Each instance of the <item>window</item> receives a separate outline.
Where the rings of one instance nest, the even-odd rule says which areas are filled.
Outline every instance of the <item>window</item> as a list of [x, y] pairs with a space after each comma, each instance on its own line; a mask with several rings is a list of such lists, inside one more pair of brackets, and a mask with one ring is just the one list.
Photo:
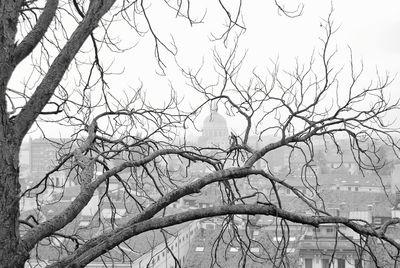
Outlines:
[[305, 259], [305, 268], [313, 268], [312, 261], [312, 259]]
[[203, 252], [204, 251], [204, 247], [196, 247], [195, 250], [197, 252]]
[[259, 253], [260, 251], [261, 250], [257, 247], [253, 247], [255, 248], [250, 248], [250, 252], [255, 253]]
[[81, 221], [79, 224], [79, 226], [84, 227], [88, 226], [90, 223], [89, 221]]
[[333, 228], [327, 228], [326, 231], [327, 233], [331, 233], [335, 231], [334, 230]]
[[275, 241], [280, 242], [282, 239], [282, 237], [273, 237], [273, 241]]
[[348, 191], [351, 191], [351, 187], [348, 187]]
[[328, 259], [323, 259], [322, 262], [322, 268], [329, 268], [330, 260]]
[[355, 262], [355, 268], [363, 268], [362, 261], [362, 259], [356, 259]]
[[157, 263], [160, 259], [160, 255], [158, 255], [157, 258]]
[[296, 249], [294, 248], [287, 248], [286, 251], [286, 253], [291, 254], [291, 253], [295, 253]]
[[345, 266], [345, 259], [338, 259], [338, 268], [345, 268], [346, 264]]
[[355, 187], [355, 191], [359, 191], [359, 187]]
[[229, 251], [232, 252], [238, 252], [238, 248], [234, 247], [231, 247]]
[[253, 236], [258, 236], [259, 235], [259, 231], [258, 230], [254, 230], [253, 232]]

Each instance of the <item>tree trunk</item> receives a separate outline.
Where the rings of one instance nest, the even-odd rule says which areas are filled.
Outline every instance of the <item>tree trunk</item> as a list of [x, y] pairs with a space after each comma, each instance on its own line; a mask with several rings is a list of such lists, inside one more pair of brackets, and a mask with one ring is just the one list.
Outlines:
[[29, 257], [28, 252], [24, 252], [19, 245], [19, 202], [18, 198], [20, 193], [19, 172], [19, 145], [9, 142], [4, 139], [0, 143], [0, 267], [24, 267], [24, 263]]

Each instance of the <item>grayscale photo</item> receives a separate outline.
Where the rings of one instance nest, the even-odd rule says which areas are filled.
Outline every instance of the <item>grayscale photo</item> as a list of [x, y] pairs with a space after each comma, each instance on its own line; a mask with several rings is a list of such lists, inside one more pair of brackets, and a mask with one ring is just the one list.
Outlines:
[[400, 268], [400, 15], [400, 1], [394, 0], [270, 0], [266, 1], [212, 0], [0, 0], [0, 268], [326, 268]]

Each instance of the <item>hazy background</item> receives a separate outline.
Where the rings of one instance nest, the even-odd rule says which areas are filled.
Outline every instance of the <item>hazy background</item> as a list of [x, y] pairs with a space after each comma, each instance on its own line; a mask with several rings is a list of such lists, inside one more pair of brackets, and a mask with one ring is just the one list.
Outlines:
[[[297, 4], [304, 3], [303, 16], [291, 19], [279, 14], [273, 1], [245, 1], [242, 8], [244, 25], [246, 30], [239, 40], [239, 56], [247, 51], [246, 59], [243, 67], [244, 71], [256, 70], [262, 73], [270, 66], [270, 59], [279, 60], [281, 70], [293, 68], [296, 57], [300, 62], [308, 60], [313, 50], [317, 52], [322, 47], [319, 38], [323, 36], [322, 20], [327, 18], [332, 4], [334, 9], [333, 18], [335, 25], [340, 27], [332, 42], [332, 48], [337, 47], [339, 52], [335, 61], [338, 66], [348, 63], [349, 59], [348, 46], [352, 48], [355, 62], [363, 61], [367, 78], [372, 77], [378, 68], [382, 73], [387, 71], [394, 76], [399, 71], [400, 55], [400, 16], [399, 18], [400, 2], [396, 0], [373, 1], [369, 0], [338, 1], [322, 0], [305, 0], [301, 1], [285, 1], [287, 9], [296, 8]], [[197, 69], [204, 60], [204, 71], [212, 79], [216, 77], [212, 67], [212, 48], [224, 53], [224, 47], [219, 43], [209, 41], [213, 34], [218, 35], [225, 29], [220, 26], [226, 20], [222, 12], [208, 0], [192, 5], [194, 17], [202, 17], [207, 10], [203, 23], [192, 26], [182, 18], [176, 18], [174, 13], [155, 3], [149, 7], [148, 12], [154, 30], [162, 41], [173, 50], [171, 43], [175, 42], [177, 49], [176, 59], [164, 49], [160, 47], [161, 57], [166, 65], [164, 76], [160, 75], [161, 71], [154, 56], [154, 39], [150, 34], [140, 37], [121, 23], [114, 26], [110, 31], [120, 42], [121, 47], [136, 44], [134, 48], [122, 54], [113, 54], [102, 51], [102, 59], [105, 66], [113, 62], [112, 71], [119, 74], [107, 78], [112, 89], [118, 95], [124, 90], [129, 93], [130, 88], [135, 88], [142, 84], [147, 93], [149, 102], [160, 104], [169, 96], [171, 87], [186, 99], [186, 104], [198, 102], [196, 96], [186, 83], [175, 63], [186, 69]], [[13, 86], [17, 88], [29, 72], [29, 61], [19, 67], [18, 77], [14, 77]], [[396, 79], [390, 89], [393, 96], [399, 96], [399, 79]], [[64, 131], [53, 129], [47, 130], [54, 136], [66, 135]], [[229, 127], [235, 128], [240, 127], [240, 123], [227, 118]], [[199, 119], [203, 118], [208, 114], [204, 112]], [[36, 136], [41, 134], [31, 133]]]

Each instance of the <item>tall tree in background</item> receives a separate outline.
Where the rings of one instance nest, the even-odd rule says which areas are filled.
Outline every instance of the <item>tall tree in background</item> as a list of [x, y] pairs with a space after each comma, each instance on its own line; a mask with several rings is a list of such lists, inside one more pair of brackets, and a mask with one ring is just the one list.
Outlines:
[[[195, 72], [182, 68], [182, 73], [203, 102], [186, 113], [182, 108], [180, 98], [174, 94], [162, 107], [156, 107], [149, 103], [140, 89], [128, 91], [124, 98], [117, 97], [107, 83], [107, 69], [102, 66], [99, 50], [105, 46], [111, 51], [118, 51], [118, 45], [111, 35], [113, 23], [128, 23], [139, 35], [144, 34], [135, 23], [140, 19], [147, 25], [146, 32], [154, 37], [156, 57], [161, 68], [167, 68], [160, 55], [161, 48], [175, 54], [157, 35], [153, 28], [147, 12], [148, 4], [143, 1], [94, 0], [90, 1], [64, 1], [48, 0], [42, 8], [39, 1], [0, 1], [0, 107], [1, 111], [0, 132], [0, 267], [24, 267], [34, 249], [49, 237], [62, 236], [76, 242], [76, 248], [61, 251], [60, 259], [49, 267], [82, 267], [124, 242], [144, 232], [207, 217], [238, 214], [271, 215], [284, 220], [315, 226], [325, 223], [344, 224], [365, 237], [376, 237], [400, 250], [400, 246], [386, 234], [387, 226], [399, 223], [398, 219], [390, 220], [378, 229], [347, 218], [330, 215], [314, 203], [312, 199], [270, 170], [258, 168], [264, 157], [283, 147], [301, 153], [304, 157], [301, 174], [307, 181], [307, 174], [313, 173], [313, 139], [320, 136], [335, 143], [338, 136], [346, 136], [355, 160], [361, 169], [376, 170], [377, 139], [398, 149], [395, 131], [385, 122], [384, 116], [397, 108], [397, 102], [390, 102], [383, 93], [391, 81], [389, 76], [378, 77], [377, 82], [364, 88], [359, 82], [362, 71], [355, 68], [351, 58], [348, 73], [351, 78], [346, 86], [338, 82], [341, 72], [332, 66], [333, 53], [329, 52], [329, 42], [334, 30], [330, 17], [324, 26], [325, 33], [321, 55], [310, 60], [309, 64], [297, 66], [293, 72], [281, 73], [276, 64], [266, 79], [255, 73], [248, 84], [240, 82], [239, 70], [242, 60], [237, 60], [235, 46], [226, 58], [215, 54], [218, 77], [217, 82], [204, 80], [200, 71]], [[59, 146], [65, 148], [54, 168], [36, 186], [21, 192], [19, 170], [19, 153], [22, 141], [39, 117], [44, 121], [72, 128], [75, 134]], [[73, 234], [62, 232], [81, 212], [99, 189], [111, 205], [114, 197], [108, 193], [109, 180], [117, 179], [123, 189], [125, 202], [135, 204], [138, 210], [123, 224], [106, 230], [95, 237], [77, 241]], [[227, 113], [242, 118], [246, 126], [242, 134], [232, 134], [229, 146], [208, 146], [204, 148], [177, 141], [177, 135], [186, 128], [197, 124], [197, 116], [201, 110], [216, 103], [225, 108]], [[19, 200], [34, 193], [40, 201], [40, 194], [55, 186], [51, 178], [52, 173], [70, 168], [69, 179], [80, 185], [80, 191], [65, 209], [46, 219], [20, 219]], [[163, 216], [167, 207], [187, 195], [201, 192], [208, 184], [221, 188], [221, 205]], [[20, 63], [30, 56], [37, 79], [32, 88], [10, 88], [10, 82]], [[270, 184], [276, 198], [276, 202], [255, 188], [250, 197], [257, 197], [257, 202], [243, 195], [237, 184], [240, 179], [245, 182], [254, 175]], [[289, 189], [312, 211], [312, 215], [297, 214], [286, 209], [280, 201], [277, 186]], [[221, 10], [227, 18], [227, 27], [215, 40], [227, 43], [233, 30], [244, 28], [240, 24], [240, 8], [234, 13], [219, 2]], [[189, 170], [196, 165], [212, 171], [194, 180], [186, 172], [175, 171], [168, 163], [173, 157]], [[165, 5], [192, 24], [199, 22], [191, 18], [190, 3], [165, 1]], [[273, 133], [279, 139], [259, 148], [255, 147], [248, 141], [253, 132], [262, 135]], [[146, 203], [132, 195], [132, 188], [146, 193], [145, 183], [156, 193], [145, 195]], [[82, 48], [86, 41], [93, 51], [92, 56], [87, 56]], [[288, 11], [275, 2], [280, 11], [289, 16], [299, 15]], [[67, 73], [75, 78], [75, 84], [62, 80]], [[130, 180], [122, 180], [119, 174], [127, 171]], [[318, 195], [318, 187], [308, 184], [312, 192]], [[339, 91], [345, 93], [343, 98], [337, 97]], [[21, 233], [22, 225], [29, 227]]]

